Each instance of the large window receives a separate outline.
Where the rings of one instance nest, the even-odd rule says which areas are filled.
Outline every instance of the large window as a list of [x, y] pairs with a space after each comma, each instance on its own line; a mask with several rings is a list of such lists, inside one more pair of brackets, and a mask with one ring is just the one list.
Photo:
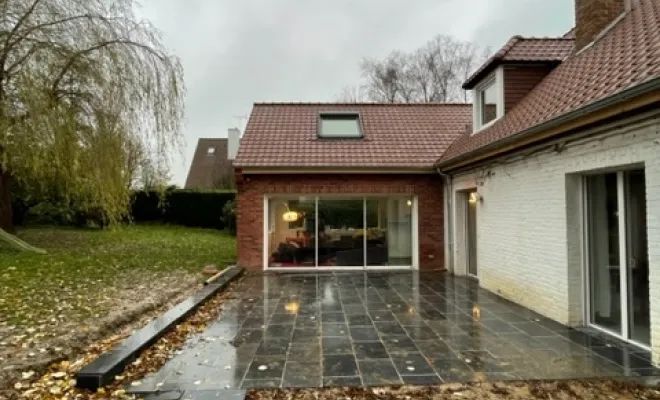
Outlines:
[[319, 127], [318, 136], [321, 138], [331, 138], [335, 139], [344, 138], [362, 138], [362, 131], [360, 121], [360, 117], [358, 113], [321, 113]]
[[270, 198], [268, 202], [268, 267], [409, 267], [413, 265], [413, 198], [401, 196], [391, 197], [324, 196], [320, 197]]

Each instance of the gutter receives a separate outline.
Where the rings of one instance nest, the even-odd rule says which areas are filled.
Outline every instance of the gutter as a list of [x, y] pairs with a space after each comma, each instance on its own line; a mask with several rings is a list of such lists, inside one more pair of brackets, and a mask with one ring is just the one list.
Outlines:
[[453, 190], [452, 183], [452, 176], [447, 174], [442, 173], [440, 169], [436, 168], [437, 173], [442, 177], [445, 182], [446, 193], [445, 194], [445, 217], [444, 219], [446, 222], [445, 241], [447, 245], [447, 253], [445, 257], [446, 264], [445, 268], [453, 274], [453, 240], [454, 236], [453, 231], [453, 225], [452, 194]]
[[544, 131], [557, 127], [563, 124], [575, 121], [586, 115], [600, 111], [609, 107], [619, 105], [634, 98], [649, 94], [657, 93], [660, 89], [660, 77], [658, 77], [596, 102], [592, 103], [570, 112], [561, 115], [555, 118], [527, 129], [519, 132], [504, 139], [493, 142], [476, 150], [446, 161], [441, 161], [435, 164], [436, 168], [448, 169], [448, 166], [455, 165], [465, 161], [469, 163], [479, 161], [488, 156], [486, 154], [499, 148], [520, 140], [527, 138]]

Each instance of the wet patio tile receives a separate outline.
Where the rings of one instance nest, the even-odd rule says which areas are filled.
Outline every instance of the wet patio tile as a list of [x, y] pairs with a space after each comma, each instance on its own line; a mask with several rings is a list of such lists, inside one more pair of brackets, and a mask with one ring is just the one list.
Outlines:
[[408, 337], [389, 337], [382, 340], [389, 353], [402, 353], [406, 354], [412, 352], [418, 352], [420, 351], [418, 347], [413, 340]]
[[437, 375], [433, 374], [434, 375], [407, 375], [401, 376], [402, 380], [405, 385], [420, 386], [430, 386], [437, 385], [443, 383], [442, 379], [440, 379]]
[[283, 387], [320, 387], [322, 380], [320, 362], [285, 362], [285, 370], [283, 380]]
[[270, 379], [281, 379], [283, 374], [284, 366], [284, 360], [280, 357], [264, 357], [256, 356], [253, 360], [248, 369], [245, 376], [245, 379], [255, 379], [259, 380]]
[[356, 342], [361, 341], [378, 341], [379, 337], [378, 333], [375, 328], [371, 327], [372, 326], [367, 327], [359, 326], [350, 326], [349, 329], [352, 340]]
[[359, 376], [345, 377], [329, 377], [323, 376], [323, 387], [358, 387], [363, 385]]
[[322, 337], [322, 353], [325, 355], [349, 354], [353, 353], [352, 345], [350, 339], [347, 337]]
[[351, 354], [346, 354], [342, 355], [324, 355], [322, 363], [323, 367], [323, 376], [330, 376], [334, 377], [341, 376], [358, 376], [358, 371], [355, 356]]
[[389, 359], [389, 355], [384, 345], [379, 341], [375, 342], [358, 342], [354, 343], [355, 353], [357, 360], [374, 359]]
[[[323, 273], [315, 274], [289, 274], [246, 277], [235, 290], [236, 298], [228, 300], [218, 318], [204, 332], [189, 339], [181, 353], [176, 355], [159, 371], [143, 380], [142, 389], [154, 391], [159, 382], [161, 390], [216, 390], [244, 388], [385, 385], [433, 385], [441, 382], [525, 379], [572, 379], [592, 377], [642, 376], [659, 376], [660, 370], [652, 367], [649, 352], [603, 335], [590, 329], [570, 329], [481, 289], [474, 281], [431, 274], [419, 279], [419, 286], [413, 286], [412, 273]], [[297, 314], [290, 313], [292, 303], [298, 304]], [[478, 318], [473, 317], [473, 307], [480, 307]]]
[[434, 370], [428, 362], [426, 358], [420, 353], [410, 353], [406, 355], [392, 355], [392, 359], [396, 369], [400, 375], [422, 375], [435, 374]]
[[357, 360], [363, 383], [366, 386], [397, 385], [402, 383], [401, 379], [398, 374], [391, 360], [387, 359], [388, 360]]

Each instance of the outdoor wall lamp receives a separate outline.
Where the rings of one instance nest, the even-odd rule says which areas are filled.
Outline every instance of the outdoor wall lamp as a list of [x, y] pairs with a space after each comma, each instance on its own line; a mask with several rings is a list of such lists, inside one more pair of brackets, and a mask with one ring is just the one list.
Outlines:
[[483, 201], [483, 197], [477, 192], [471, 192], [469, 195], [469, 200], [468, 198], [469, 203], [474, 204], [478, 203]]

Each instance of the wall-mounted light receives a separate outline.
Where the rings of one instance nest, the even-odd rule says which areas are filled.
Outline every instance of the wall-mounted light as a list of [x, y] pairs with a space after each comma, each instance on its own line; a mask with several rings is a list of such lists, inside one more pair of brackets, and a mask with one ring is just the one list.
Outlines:
[[412, 206], [412, 200], [407, 200], [407, 206], [410, 207]]
[[471, 192], [468, 199], [469, 203], [474, 204], [478, 203], [483, 201], [483, 197], [477, 192]]

